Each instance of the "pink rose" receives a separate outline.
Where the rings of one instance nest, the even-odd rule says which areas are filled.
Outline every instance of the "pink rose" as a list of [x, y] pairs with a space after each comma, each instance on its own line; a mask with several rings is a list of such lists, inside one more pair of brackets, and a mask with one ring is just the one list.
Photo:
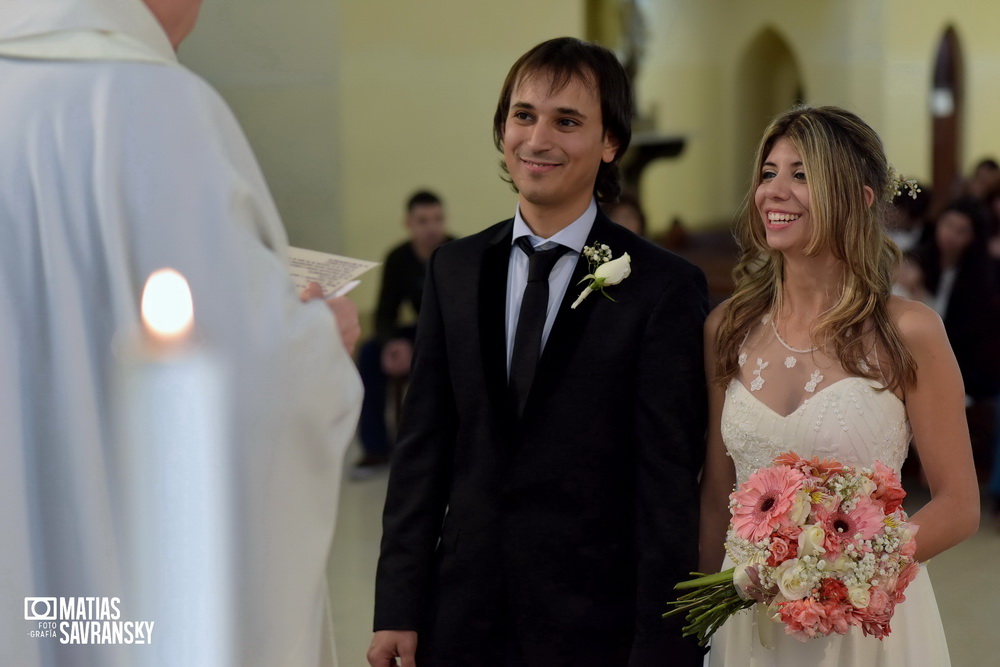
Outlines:
[[887, 612], [891, 613], [893, 603], [893, 599], [881, 586], [873, 586], [870, 591], [870, 601], [867, 609], [873, 616], [884, 616]]
[[767, 565], [774, 567], [796, 555], [797, 546], [797, 542], [781, 535], [777, 535], [772, 538], [770, 546], [770, 553], [766, 561]]

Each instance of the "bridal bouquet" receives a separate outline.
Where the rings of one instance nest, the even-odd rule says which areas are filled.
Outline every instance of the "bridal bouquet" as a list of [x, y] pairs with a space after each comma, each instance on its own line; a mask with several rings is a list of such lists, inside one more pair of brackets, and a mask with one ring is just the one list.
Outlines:
[[760, 468], [730, 496], [731, 521], [726, 540], [726, 550], [735, 567], [723, 572], [679, 583], [675, 588], [689, 591], [671, 604], [676, 607], [663, 616], [686, 612], [685, 635], [697, 635], [702, 645], [732, 614], [757, 604], [766, 605], [770, 616], [784, 624], [785, 632], [802, 641], [835, 633], [846, 634], [852, 625], [880, 639], [888, 635], [895, 605], [904, 600], [904, 590], [917, 574], [918, 565], [914, 558], [916, 525], [909, 524], [901, 503], [905, 495], [895, 472], [876, 460], [873, 469], [848, 467], [831, 460], [806, 460], [791, 452], [778, 456], [772, 466]]

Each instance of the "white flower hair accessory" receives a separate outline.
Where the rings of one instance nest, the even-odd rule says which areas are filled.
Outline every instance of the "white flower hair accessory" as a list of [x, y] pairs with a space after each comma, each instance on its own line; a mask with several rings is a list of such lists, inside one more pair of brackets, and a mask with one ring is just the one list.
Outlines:
[[901, 195], [904, 187], [907, 189], [907, 193], [911, 198], [916, 199], [918, 193], [923, 192], [915, 179], [907, 179], [895, 169], [893, 165], [889, 164], [888, 168], [889, 178], [889, 183], [887, 189], [887, 197], [890, 202], [896, 197]]
[[623, 253], [619, 258], [612, 260], [612, 253], [610, 247], [605, 244], [595, 243], [595, 246], [585, 246], [582, 254], [587, 258], [590, 269], [590, 273], [581, 280], [580, 284], [589, 280], [590, 282], [570, 307], [575, 310], [593, 291], [599, 291], [609, 300], [616, 301], [603, 290], [607, 286], [617, 285], [631, 274], [630, 257], [627, 253]]

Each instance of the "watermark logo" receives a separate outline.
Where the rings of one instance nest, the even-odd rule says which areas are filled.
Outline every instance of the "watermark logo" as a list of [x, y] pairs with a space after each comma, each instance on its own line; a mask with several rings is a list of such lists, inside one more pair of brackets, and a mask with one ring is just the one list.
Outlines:
[[24, 600], [24, 620], [46, 621], [53, 620], [57, 620], [57, 598], [53, 597], [26, 597]]
[[143, 621], [121, 620], [121, 599], [117, 597], [24, 597], [24, 619], [35, 624], [28, 632], [28, 637], [41, 638], [56, 638], [62, 644], [151, 644], [155, 621]]

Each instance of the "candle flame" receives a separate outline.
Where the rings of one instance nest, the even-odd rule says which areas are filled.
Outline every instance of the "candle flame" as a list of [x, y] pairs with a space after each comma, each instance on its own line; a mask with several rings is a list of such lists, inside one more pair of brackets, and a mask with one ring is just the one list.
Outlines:
[[153, 337], [164, 341], [183, 339], [193, 326], [193, 301], [187, 281], [180, 273], [172, 269], [161, 269], [152, 273], [147, 280], [143, 293], [141, 305], [142, 318], [146, 329]]

